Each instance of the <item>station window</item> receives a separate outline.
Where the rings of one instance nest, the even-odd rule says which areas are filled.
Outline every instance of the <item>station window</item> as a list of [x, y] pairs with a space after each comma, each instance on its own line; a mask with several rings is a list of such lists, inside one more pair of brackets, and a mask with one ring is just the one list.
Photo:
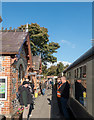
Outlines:
[[24, 72], [22, 64], [19, 66], [18, 75], [18, 85], [19, 87], [24, 77]]
[[7, 98], [7, 77], [1, 77], [0, 75], [0, 100], [6, 100]]

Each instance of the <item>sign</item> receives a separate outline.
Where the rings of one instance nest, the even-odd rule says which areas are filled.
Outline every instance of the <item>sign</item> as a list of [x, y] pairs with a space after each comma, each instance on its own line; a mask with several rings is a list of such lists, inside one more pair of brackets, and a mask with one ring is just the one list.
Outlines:
[[36, 75], [36, 73], [31, 72], [27, 75]]
[[37, 75], [37, 77], [43, 77], [43, 75]]
[[0, 100], [6, 100], [7, 98], [7, 77], [1, 76], [0, 77]]

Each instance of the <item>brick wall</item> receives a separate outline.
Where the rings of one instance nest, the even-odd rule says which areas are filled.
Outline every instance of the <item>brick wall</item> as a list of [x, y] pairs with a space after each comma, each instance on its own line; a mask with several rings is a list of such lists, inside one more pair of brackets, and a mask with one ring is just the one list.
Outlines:
[[18, 90], [18, 71], [12, 66], [13, 60], [14, 59], [10, 57], [12, 56], [0, 56], [0, 76], [7, 76], [7, 100], [0, 100], [0, 102], [4, 102], [4, 106], [5, 107], [1, 108], [1, 112], [0, 114], [7, 116], [7, 117], [11, 115], [16, 111], [18, 107], [18, 103], [16, 97], [16, 93]]

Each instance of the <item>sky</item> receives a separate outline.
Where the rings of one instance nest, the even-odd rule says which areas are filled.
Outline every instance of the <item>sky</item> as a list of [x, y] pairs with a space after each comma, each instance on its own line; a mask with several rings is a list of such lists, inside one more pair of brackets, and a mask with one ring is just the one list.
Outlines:
[[58, 49], [56, 54], [53, 54], [57, 57], [57, 61], [62, 61], [71, 63], [73, 62], [89, 49], [91, 47], [92, 31], [92, 3], [90, 2], [14, 2], [6, 2], [2, 3], [2, 15], [3, 21], [2, 26], [5, 28], [10, 28], [8, 27], [16, 28], [21, 25], [23, 24], [23, 25], [27, 23], [37, 23], [42, 27], [46, 27], [48, 30], [49, 38], [50, 42], [57, 42], [60, 44], [60, 48]]

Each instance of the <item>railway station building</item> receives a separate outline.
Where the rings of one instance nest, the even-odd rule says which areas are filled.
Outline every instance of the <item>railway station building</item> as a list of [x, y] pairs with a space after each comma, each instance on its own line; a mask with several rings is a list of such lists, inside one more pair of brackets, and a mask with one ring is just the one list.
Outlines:
[[19, 103], [16, 97], [16, 93], [18, 92], [18, 88], [23, 80], [23, 78], [29, 78], [30, 81], [32, 78], [32, 82], [34, 82], [35, 88], [36, 90], [37, 77], [35, 77], [39, 74], [41, 74], [42, 70], [41, 57], [39, 56], [32, 56], [30, 42], [28, 32], [18, 31], [1, 31], [0, 33], [1, 39], [0, 37], [0, 41], [2, 44], [2, 48], [0, 51], [0, 115], [4, 115], [6, 118], [10, 118], [17, 112], [19, 105]]

